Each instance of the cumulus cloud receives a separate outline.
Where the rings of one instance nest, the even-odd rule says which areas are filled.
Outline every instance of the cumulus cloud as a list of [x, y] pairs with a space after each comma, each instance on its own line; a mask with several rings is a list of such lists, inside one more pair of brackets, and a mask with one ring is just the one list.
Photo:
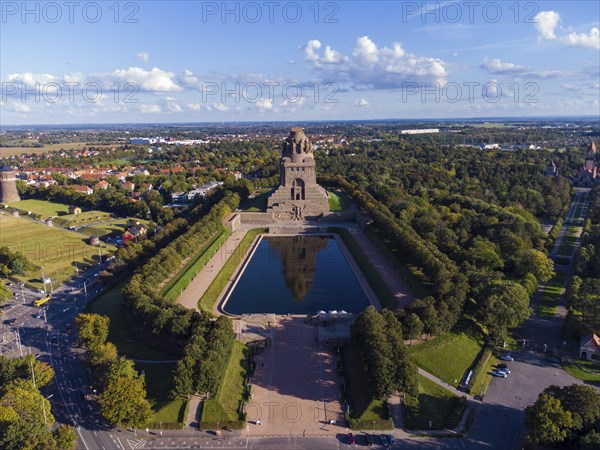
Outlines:
[[139, 108], [140, 112], [144, 114], [161, 112], [161, 109], [159, 105], [155, 104], [148, 104], [142, 103]]
[[354, 101], [354, 106], [359, 107], [365, 107], [370, 105], [370, 104], [366, 99], [362, 98]]
[[590, 34], [580, 33], [576, 33], [574, 32], [562, 38], [561, 40], [571, 46], [573, 46], [600, 50], [600, 30], [595, 27], [591, 29]]
[[35, 86], [37, 82], [37, 84], [43, 85], [52, 82], [56, 82], [61, 81], [53, 75], [49, 74], [39, 73], [37, 74], [29, 72], [25, 72], [23, 73], [13, 73], [8, 75], [7, 80], [10, 82], [14, 82], [23, 83], [29, 86]]
[[586, 48], [600, 50], [600, 31], [597, 27], [593, 27], [589, 33], [582, 33], [572, 32], [566, 35], [561, 36], [557, 36], [556, 30], [561, 20], [560, 14], [554, 11], [540, 11], [534, 18], [536, 22], [535, 27], [537, 28], [540, 40], [557, 40], [569, 46]]
[[197, 85], [199, 81], [198, 77], [190, 70], [189, 69], [185, 69], [181, 77], [180, 76], [181, 84], [186, 85]]
[[480, 66], [490, 74], [506, 74], [523, 73], [528, 72], [532, 69], [530, 67], [522, 66], [507, 62], [504, 62], [497, 58], [490, 59], [486, 57], [483, 62], [484, 63]]
[[534, 17], [535, 25], [541, 38], [543, 39], [552, 40], [556, 39], [555, 31], [560, 21], [560, 16], [558, 12], [552, 11], [541, 11]]
[[174, 82], [174, 74], [171, 72], [167, 72], [157, 68], [153, 68], [149, 71], [139, 67], [130, 67], [127, 69], [117, 69], [110, 75], [114, 78], [128, 82], [135, 83], [141, 90], [155, 92], [173, 92], [180, 91], [183, 89]]
[[311, 40], [303, 47], [307, 61], [311, 62], [314, 68], [321, 73], [322, 77], [328, 81], [334, 80], [350, 83], [355, 90], [364, 90], [372, 88], [392, 88], [399, 87], [405, 82], [440, 81], [447, 77], [446, 63], [441, 59], [419, 56], [407, 52], [400, 43], [395, 42], [389, 47], [380, 47], [372, 39], [365, 35], [357, 38], [351, 55], [345, 56], [327, 45], [321, 55], [319, 51], [323, 46], [321, 42], [315, 39]]
[[199, 111], [201, 108], [201, 104], [197, 102], [195, 103], [191, 103], [186, 105], [187, 109], [193, 111]]
[[141, 61], [145, 63], [147, 63], [149, 59], [149, 53], [145, 51], [141, 51], [136, 54], [136, 58]]
[[223, 103], [215, 103], [211, 106], [212, 105], [207, 106], [207, 108], [209, 111], [213, 111], [214, 110], [220, 112], [224, 112], [229, 110], [230, 108], [226, 105]]
[[273, 108], [273, 104], [271, 100], [267, 98], [260, 98], [256, 103], [257, 108], [262, 111], [270, 110]]

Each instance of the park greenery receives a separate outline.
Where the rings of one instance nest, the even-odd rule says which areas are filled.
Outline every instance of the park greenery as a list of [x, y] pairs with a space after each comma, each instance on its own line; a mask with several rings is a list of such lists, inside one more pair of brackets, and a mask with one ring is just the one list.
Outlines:
[[86, 356], [88, 364], [94, 371], [95, 391], [99, 391], [99, 401], [103, 417], [111, 424], [118, 424], [126, 427], [139, 428], [147, 425], [152, 415], [152, 411], [149, 403], [146, 399], [146, 392], [144, 376], [137, 373], [132, 361], [118, 356], [115, 345], [107, 341], [109, 330], [109, 319], [105, 316], [94, 314], [79, 314], [75, 319], [74, 324], [77, 331], [78, 343], [88, 349]]
[[590, 450], [600, 448], [600, 395], [594, 387], [574, 384], [569, 386], [561, 387], [553, 385], [547, 388], [539, 396], [536, 402], [525, 409], [526, 423], [528, 429], [527, 442], [553, 448], [577, 448], [583, 450]]
[[591, 192], [587, 218], [581, 238], [581, 247], [575, 258], [574, 269], [574, 274], [565, 294], [568, 308], [568, 315], [567, 319], [568, 329], [571, 335], [576, 338], [593, 333], [600, 334], [600, 186], [596, 186]]
[[39, 390], [54, 381], [54, 372], [51, 366], [35, 359], [34, 355], [30, 354], [25, 356], [14, 358], [7, 358], [0, 355], [0, 447], [7, 450], [30, 450], [37, 449], [60, 450], [73, 450], [78, 442], [74, 428], [68, 425], [60, 425], [52, 430], [55, 421], [51, 411], [51, 406], [48, 400]]

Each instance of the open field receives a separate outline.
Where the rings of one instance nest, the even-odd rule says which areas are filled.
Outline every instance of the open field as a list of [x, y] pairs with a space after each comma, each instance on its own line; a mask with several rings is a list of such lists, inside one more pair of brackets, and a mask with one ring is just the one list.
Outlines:
[[44, 218], [59, 216], [64, 216], [68, 215], [68, 205], [44, 200], [28, 199], [9, 203], [9, 206], [25, 211], [31, 211], [35, 215], [40, 215]]
[[554, 317], [556, 313], [556, 308], [558, 305], [563, 292], [563, 288], [567, 274], [562, 272], [557, 272], [556, 274], [545, 287], [540, 299], [538, 307], [538, 315], [545, 317]]
[[178, 358], [173, 354], [161, 351], [150, 346], [138, 339], [132, 332], [131, 328], [127, 323], [124, 316], [124, 300], [122, 294], [123, 283], [107, 291], [87, 304], [85, 312], [90, 313], [102, 314], [109, 317], [110, 321], [109, 334], [108, 340], [114, 344], [117, 348], [118, 354], [133, 359], [150, 360], [172, 360]]
[[151, 405], [154, 412], [150, 426], [152, 428], [175, 428], [177, 423], [181, 427], [183, 427], [187, 410], [187, 401], [183, 399], [179, 399], [173, 400], [169, 399], [169, 393], [172, 387], [173, 370], [174, 370], [176, 363], [144, 363], [136, 362], [135, 367], [140, 373], [144, 373], [146, 382], [147, 398]]
[[410, 347], [408, 351], [411, 356], [418, 366], [453, 386], [458, 387], [465, 373], [472, 365], [481, 350], [482, 344], [472, 337], [463, 333], [459, 334], [447, 333], [430, 341]]
[[50, 227], [25, 218], [17, 218], [4, 214], [0, 214], [0, 245], [8, 246], [12, 250], [20, 251], [34, 264], [40, 267], [27, 275], [15, 277], [21, 280], [40, 288], [42, 287], [41, 277], [43, 272], [45, 276], [55, 279], [55, 283], [62, 283], [74, 276], [76, 272], [75, 262], [80, 270], [98, 263], [100, 255], [104, 257], [113, 253], [116, 248], [106, 245], [102, 248], [88, 244], [86, 235], [54, 227]]
[[236, 340], [234, 343], [232, 351], [224, 376], [222, 383], [218, 390], [217, 395], [204, 401], [204, 406], [202, 416], [202, 423], [211, 424], [217, 422], [224, 426], [226, 422], [233, 422], [241, 420], [241, 404], [245, 390], [245, 381], [247, 369], [247, 356], [249, 349], [243, 344]]
[[[121, 144], [89, 144], [85, 142], [74, 142], [72, 143], [48, 144], [43, 147], [31, 147], [27, 146], [17, 147], [4, 147], [0, 148], [0, 151], [3, 157], [16, 156], [23, 154], [41, 154], [61, 150], [79, 150], [86, 147], [100, 148], [111, 148]], [[31, 144], [35, 145], [38, 141], [32, 140]]]
[[466, 407], [466, 401], [421, 375], [418, 375], [419, 394], [417, 398], [407, 396], [406, 403], [406, 413], [407, 427], [410, 429], [453, 429], [459, 424]]

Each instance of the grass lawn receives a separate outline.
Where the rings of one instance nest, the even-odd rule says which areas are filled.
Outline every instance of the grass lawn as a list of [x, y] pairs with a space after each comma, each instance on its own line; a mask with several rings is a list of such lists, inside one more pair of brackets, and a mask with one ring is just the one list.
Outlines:
[[600, 363], [595, 363], [591, 361], [578, 360], [572, 364], [563, 365], [563, 368], [571, 375], [579, 379], [596, 385], [600, 385]]
[[173, 424], [178, 423], [183, 425], [187, 411], [187, 401], [183, 399], [179, 399], [173, 400], [169, 399], [169, 393], [172, 387], [173, 371], [175, 367], [176, 363], [161, 364], [151, 363], [142, 363], [136, 362], [135, 366], [139, 373], [144, 373], [146, 382], [147, 398], [151, 405], [154, 412], [154, 416], [151, 420], [150, 428], [158, 428], [166, 423]]
[[[484, 395], [492, 378], [491, 373], [494, 365], [498, 363], [497, 357], [494, 357], [493, 352], [489, 351], [489, 356], [486, 361], [480, 361], [476, 368], [470, 383], [470, 394], [476, 396], [480, 396]], [[483, 356], [485, 359], [485, 353]]]
[[[68, 231], [57, 227], [50, 227], [25, 218], [17, 218], [4, 214], [0, 214], [0, 245], [7, 246], [12, 250], [20, 251], [34, 264], [40, 268], [24, 276], [15, 277], [30, 284], [37, 288], [42, 288], [41, 276], [43, 271], [45, 277], [54, 278], [54, 287], [73, 277], [76, 273], [75, 261], [80, 270], [97, 264], [99, 257], [99, 248], [88, 244], [86, 235]], [[111, 246], [107, 246], [101, 250], [103, 257], [112, 254], [115, 248]]]
[[349, 211], [351, 206], [350, 200], [348, 198], [343, 192], [340, 191], [336, 192], [329, 192], [329, 207], [330, 211], [334, 212], [343, 211]]
[[557, 253], [561, 256], [571, 256], [575, 248], [575, 245], [578, 238], [577, 235], [580, 230], [579, 226], [572, 225], [568, 225]]
[[168, 284], [163, 288], [161, 292], [166, 299], [174, 301], [189, 284], [208, 261], [221, 247], [230, 234], [228, 230], [223, 227], [221, 233], [216, 235], [208, 244], [177, 273], [172, 278]]
[[232, 276], [238, 266], [242, 261], [256, 237], [260, 234], [265, 232], [265, 229], [257, 228], [248, 231], [241, 241], [236, 249], [232, 253], [220, 271], [214, 279], [209, 287], [198, 302], [199, 309], [202, 311], [211, 315], [213, 314], [212, 309], [228, 281]]
[[554, 317], [556, 313], [556, 308], [558, 305], [563, 292], [563, 286], [567, 275], [563, 272], [556, 272], [556, 274], [546, 286], [541, 296], [538, 307], [538, 315], [544, 317]]
[[10, 206], [19, 209], [19, 210], [30, 211], [34, 214], [38, 214], [45, 218], [55, 216], [61, 216], [68, 215], [68, 205], [44, 200], [31, 199], [8, 203]]
[[110, 321], [109, 335], [108, 340], [116, 346], [119, 354], [133, 359], [150, 360], [170, 360], [177, 359], [176, 355], [158, 350], [141, 341], [132, 333], [131, 328], [127, 323], [124, 316], [124, 300], [122, 294], [122, 290], [124, 282], [107, 291], [87, 304], [85, 312], [90, 313], [102, 314], [109, 317]]
[[[405, 404], [407, 425], [409, 429], [452, 429], [456, 427], [461, 419], [466, 407], [466, 402], [447, 390], [421, 375], [418, 375], [419, 394], [417, 398], [407, 396]], [[431, 427], [428, 425], [431, 420]]]
[[253, 194], [255, 196], [245, 200], [240, 206], [238, 210], [242, 211], [253, 212], [262, 212], [266, 211], [268, 198], [272, 192], [272, 190], [267, 190], [263, 192], [258, 191]]
[[234, 341], [233, 349], [225, 373], [222, 383], [218, 390], [217, 395], [209, 399], [205, 400], [202, 413], [202, 422], [209, 423], [221, 422], [220, 423], [244, 420], [241, 414], [241, 405], [245, 390], [245, 381], [247, 370], [247, 361], [248, 347], [238, 341]]
[[[373, 429], [372, 421], [376, 421], [379, 424], [385, 424], [388, 417], [388, 412], [387, 403], [383, 400], [373, 398], [370, 388], [368, 384], [367, 375], [362, 362], [358, 348], [355, 343], [353, 343], [342, 348], [343, 362], [343, 370], [347, 383], [345, 393], [349, 400], [351, 407], [350, 417], [352, 421], [350, 427], [354, 429]], [[379, 425], [376, 429], [387, 429], [388, 427]]]
[[377, 270], [369, 261], [364, 254], [354, 238], [348, 230], [337, 227], [329, 227], [327, 231], [339, 234], [361, 271], [365, 276], [370, 286], [383, 306], [394, 309], [398, 303], [392, 292], [388, 287]]
[[432, 340], [410, 347], [408, 352], [419, 367], [452, 385], [458, 387], [465, 373], [472, 365], [481, 350], [482, 343], [474, 338], [463, 333], [458, 334], [452, 333], [448, 333]]

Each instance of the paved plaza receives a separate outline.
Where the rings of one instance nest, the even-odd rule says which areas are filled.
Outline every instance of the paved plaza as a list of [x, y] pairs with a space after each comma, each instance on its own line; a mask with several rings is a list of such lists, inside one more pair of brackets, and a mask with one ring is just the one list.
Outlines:
[[256, 369], [254, 376], [250, 380], [252, 387], [252, 399], [247, 405], [248, 429], [249, 435], [271, 436], [282, 435], [308, 436], [333, 435], [346, 431], [340, 398], [340, 377], [337, 372], [333, 353], [316, 341], [316, 328], [303, 318], [278, 315], [276, 324], [271, 326], [270, 332], [271, 342], [264, 351], [255, 357]]

